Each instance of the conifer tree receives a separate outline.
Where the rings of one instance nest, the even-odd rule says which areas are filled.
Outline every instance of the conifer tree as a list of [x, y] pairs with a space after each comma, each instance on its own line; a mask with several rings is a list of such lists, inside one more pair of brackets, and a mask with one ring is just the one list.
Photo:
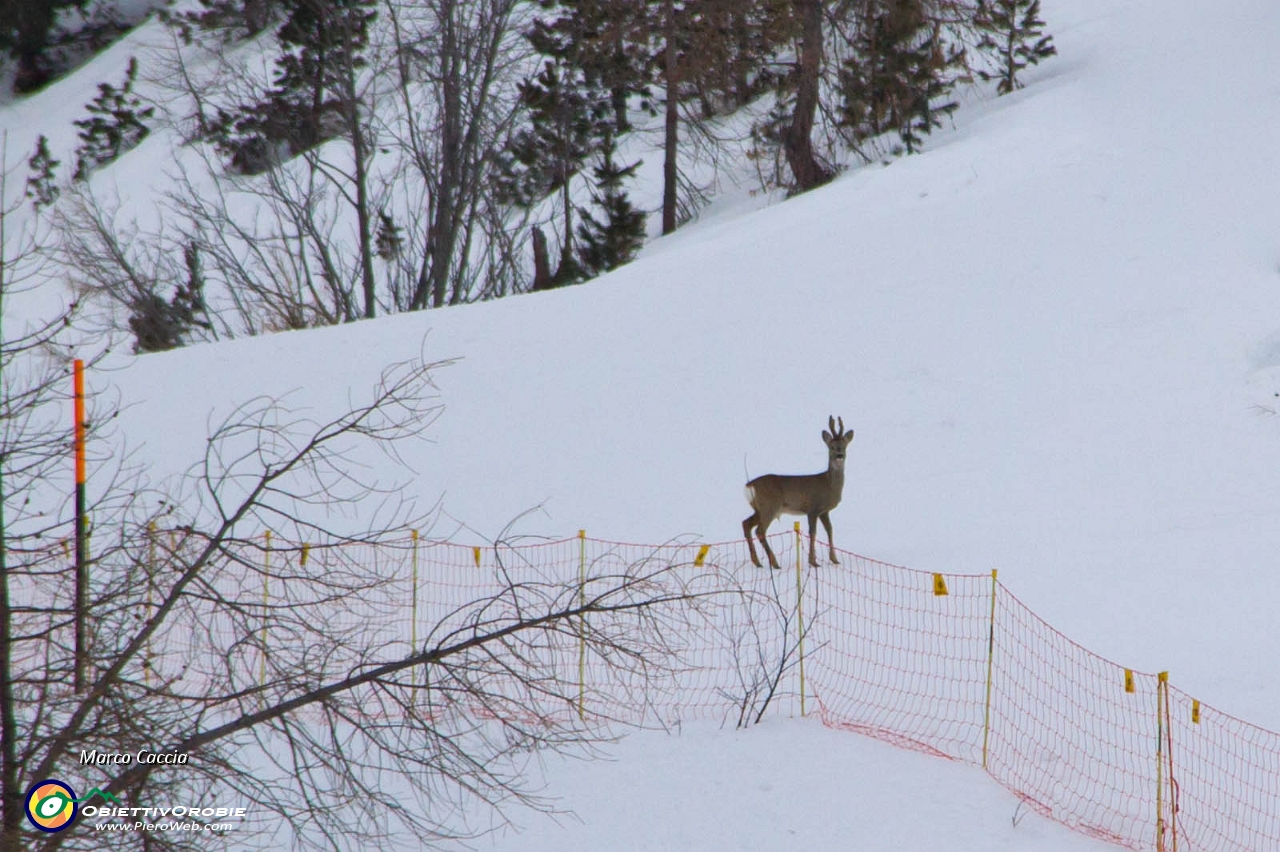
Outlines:
[[287, 0], [198, 0], [199, 7], [177, 12], [172, 19], [177, 22], [181, 34], [189, 40], [192, 26], [208, 31], [220, 33], [230, 39], [235, 39], [254, 36], [265, 29], [281, 8], [287, 4]]
[[574, 224], [571, 182], [585, 167], [593, 152], [597, 149], [601, 123], [607, 120], [607, 101], [598, 90], [590, 87], [581, 72], [566, 63], [548, 59], [539, 74], [520, 85], [520, 97], [528, 114], [528, 124], [514, 135], [506, 148], [511, 160], [506, 165], [503, 187], [505, 194], [516, 204], [527, 207], [556, 192], [560, 193], [559, 203], [563, 225], [563, 243], [560, 262], [553, 281], [557, 284], [573, 283], [585, 277], [573, 247]]
[[377, 14], [373, 9], [374, 0], [296, 0], [290, 14], [277, 32], [283, 51], [278, 59], [272, 106], [285, 108], [295, 120], [301, 119], [307, 128], [304, 132], [318, 141], [326, 134], [323, 125], [326, 113], [341, 112], [346, 105], [342, 102], [351, 72], [364, 66], [363, 50], [368, 46], [369, 26]]
[[242, 105], [234, 114], [222, 113], [214, 124], [213, 140], [229, 159], [234, 170], [248, 174], [261, 173], [278, 161], [294, 156], [337, 136], [349, 122], [348, 111], [354, 108], [348, 96], [350, 77], [366, 64], [362, 53], [368, 45], [370, 23], [375, 19], [374, 0], [286, 0], [287, 16], [277, 31], [282, 54], [276, 59], [272, 87], [261, 102]]
[[33, 92], [49, 80], [52, 70], [48, 52], [59, 14], [66, 8], [85, 8], [87, 0], [8, 0], [0, 3], [0, 47], [16, 60], [13, 90], [17, 93]]
[[699, 0], [688, 7], [687, 24], [688, 33], [684, 59], [687, 70], [686, 77], [695, 89], [705, 118], [737, 109], [780, 82], [781, 52], [793, 44], [796, 36], [797, 16], [790, 0]]
[[180, 347], [189, 342], [189, 337], [196, 328], [208, 330], [213, 327], [207, 316], [203, 293], [204, 279], [198, 248], [194, 243], [188, 243], [183, 251], [186, 280], [177, 285], [171, 298], [167, 301], [153, 290], [140, 291], [133, 299], [128, 324], [135, 337], [134, 352], [139, 353], [163, 351]]
[[403, 248], [403, 231], [385, 210], [379, 213], [379, 222], [375, 240], [375, 250], [380, 259], [387, 263], [391, 263], [401, 255]]
[[30, 199], [36, 212], [54, 203], [60, 195], [60, 190], [56, 183], [56, 170], [61, 161], [53, 159], [49, 151], [47, 138], [42, 134], [38, 138], [34, 154], [28, 161], [29, 174], [27, 180], [25, 194]]
[[942, 117], [956, 110], [957, 103], [944, 100], [961, 77], [964, 60], [963, 49], [947, 45], [938, 25], [928, 19], [921, 0], [882, 0], [866, 19], [854, 44], [855, 56], [845, 62], [840, 72], [841, 109], [840, 122], [856, 143], [889, 131], [896, 132], [910, 154], [918, 150], [923, 136], [941, 124]]
[[983, 34], [977, 47], [994, 55], [999, 71], [978, 71], [979, 76], [985, 81], [998, 80], [997, 91], [1000, 96], [1024, 87], [1016, 76], [1025, 68], [1057, 53], [1051, 36], [1044, 35], [1045, 22], [1039, 18], [1040, 0], [979, 0], [974, 25]]
[[579, 227], [579, 258], [586, 273], [594, 275], [610, 270], [629, 262], [644, 243], [646, 218], [644, 212], [633, 205], [622, 188], [623, 181], [634, 175], [641, 161], [625, 166], [615, 164], [616, 145], [612, 132], [606, 134], [600, 155], [600, 163], [593, 169], [596, 189], [593, 193], [593, 199], [603, 212], [605, 217], [603, 222], [586, 209], [580, 211], [582, 221]]
[[94, 101], [86, 106], [91, 117], [72, 122], [80, 131], [74, 180], [84, 180], [98, 167], [112, 162], [125, 152], [137, 146], [151, 132], [145, 123], [154, 113], [154, 107], [144, 107], [141, 100], [132, 93], [137, 73], [137, 58], [131, 58], [127, 68], [125, 80], [120, 90], [107, 83], [99, 84], [99, 92]]
[[544, 9], [558, 11], [558, 15], [550, 19], [536, 19], [525, 35], [531, 47], [542, 56], [571, 66], [582, 73], [585, 84], [606, 94], [613, 117], [614, 130], [620, 133], [630, 130], [629, 101], [634, 96], [640, 96], [640, 108], [652, 114], [651, 94], [653, 49], [651, 43], [652, 15], [646, 0], [540, 0]]

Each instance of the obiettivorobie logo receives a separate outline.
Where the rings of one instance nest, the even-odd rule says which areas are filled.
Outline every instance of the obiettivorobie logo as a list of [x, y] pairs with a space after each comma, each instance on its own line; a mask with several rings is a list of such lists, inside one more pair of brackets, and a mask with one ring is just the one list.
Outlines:
[[77, 798], [74, 791], [67, 783], [54, 779], [47, 779], [33, 785], [26, 798], [26, 813], [29, 821], [39, 830], [50, 833], [61, 831], [73, 823], [79, 811], [78, 805], [97, 797], [118, 804], [119, 800], [112, 794], [94, 788], [82, 798]]

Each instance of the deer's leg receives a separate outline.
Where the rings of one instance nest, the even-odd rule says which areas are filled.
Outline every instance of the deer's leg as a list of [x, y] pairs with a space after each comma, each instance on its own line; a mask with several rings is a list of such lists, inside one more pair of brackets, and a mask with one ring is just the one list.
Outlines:
[[833, 542], [832, 525], [829, 517], [829, 513], [824, 512], [819, 516], [826, 531], [828, 540], [830, 560], [834, 564], [839, 564]]
[[771, 566], [775, 570], [779, 569], [779, 565], [777, 561], [774, 553], [769, 546], [766, 535], [767, 524], [762, 522], [757, 524], [756, 528], [757, 536], [767, 555]]
[[817, 515], [813, 514], [808, 514], [809, 538], [809, 564], [813, 567], [818, 567], [819, 564], [816, 558], [816, 549], [815, 551], [816, 535]]
[[759, 519], [758, 513], [755, 513], [743, 521], [743, 529], [752, 561], [756, 567], [763, 567], [760, 561], [752, 539], [752, 527], [758, 525]]

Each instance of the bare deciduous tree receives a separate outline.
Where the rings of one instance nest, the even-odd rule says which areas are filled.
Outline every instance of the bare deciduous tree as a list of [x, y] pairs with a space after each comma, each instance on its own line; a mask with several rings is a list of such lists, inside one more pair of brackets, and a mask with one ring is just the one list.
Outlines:
[[733, 603], [718, 610], [722, 618], [717, 634], [727, 650], [738, 683], [722, 692], [737, 711], [735, 726], [741, 728], [760, 722], [773, 703], [784, 691], [784, 680], [795, 675], [802, 663], [802, 654], [816, 650], [811, 644], [806, 648], [810, 627], [820, 614], [811, 610], [802, 616], [802, 601], [807, 592], [803, 584], [797, 589], [786, 572], [770, 572], [764, 580], [757, 575], [733, 588]]
[[[48, 637], [28, 627], [32, 619], [66, 624], [66, 614], [44, 601], [28, 601], [23, 590], [44, 582], [53, 569], [55, 552], [48, 545], [66, 525], [65, 512], [72, 486], [66, 459], [73, 427], [61, 403], [67, 397], [71, 343], [78, 342], [82, 352], [88, 349], [85, 341], [71, 338], [78, 305], [72, 303], [42, 318], [39, 309], [12, 310], [13, 301], [32, 298], [48, 271], [50, 232], [45, 221], [22, 216], [23, 195], [12, 192], [6, 138], [0, 145], [0, 470], [0, 731], [0, 851], [15, 852], [23, 847], [20, 834], [25, 821], [24, 770], [31, 743], [18, 734], [25, 719], [43, 709], [32, 701], [29, 671], [43, 661], [30, 657], [28, 643]], [[90, 414], [91, 429], [101, 420]]]
[[516, 84], [523, 70], [525, 49], [518, 28], [521, 5], [515, 0], [434, 0], [410, 5], [387, 0], [385, 7], [395, 42], [397, 117], [389, 132], [401, 151], [407, 174], [405, 201], [415, 282], [402, 309], [439, 307], [513, 291], [523, 277], [519, 259], [521, 244], [510, 236], [525, 231], [520, 221], [509, 220], [516, 212], [498, 203], [491, 188], [496, 157], [511, 129], [517, 108]]
[[231, 334], [231, 330], [223, 318], [207, 310], [204, 301], [204, 272], [199, 243], [188, 237], [179, 237], [171, 231], [144, 232], [135, 221], [122, 221], [119, 202], [100, 199], [89, 184], [79, 183], [70, 188], [55, 213], [54, 222], [59, 238], [55, 254], [76, 297], [95, 297], [103, 309], [100, 330], [133, 334], [136, 351], [157, 351]]

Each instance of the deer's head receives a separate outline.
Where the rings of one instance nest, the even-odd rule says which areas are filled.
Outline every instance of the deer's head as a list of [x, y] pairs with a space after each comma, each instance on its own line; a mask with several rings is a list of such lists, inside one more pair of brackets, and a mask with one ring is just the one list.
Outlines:
[[822, 431], [822, 437], [829, 450], [829, 465], [832, 470], [843, 470], [847, 447], [854, 437], [854, 432], [851, 428], [847, 433], [843, 429], [843, 421], [840, 417], [838, 425], [835, 417], [829, 417], [829, 430]]

